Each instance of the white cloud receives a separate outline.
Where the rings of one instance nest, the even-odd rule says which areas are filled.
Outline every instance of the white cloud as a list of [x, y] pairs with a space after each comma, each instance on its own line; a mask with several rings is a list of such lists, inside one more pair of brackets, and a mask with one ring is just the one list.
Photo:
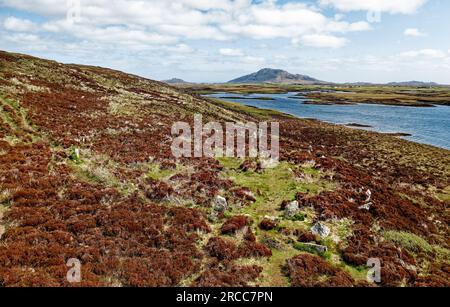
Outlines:
[[40, 40], [39, 36], [31, 34], [17, 33], [19, 34], [8, 35], [7, 34], [6, 39], [14, 42], [27, 43], [35, 43], [40, 41]]
[[331, 6], [336, 8], [342, 11], [363, 11], [382, 12], [393, 13], [410, 14], [415, 12], [428, 1], [426, 0], [319, 0], [319, 4], [326, 6]]
[[204, 39], [222, 41], [244, 37], [252, 39], [271, 39], [282, 38], [291, 39], [305, 35], [331, 35], [335, 33], [344, 33], [369, 30], [370, 26], [366, 21], [346, 22], [343, 15], [339, 18], [328, 17], [314, 6], [292, 1], [285, 3], [273, 0], [262, 0], [257, 2], [250, 0], [179, 0], [175, 1], [145, 0], [118, 0], [112, 1], [102, 0], [82, 1], [80, 23], [73, 24], [66, 21], [67, 7], [66, 1], [54, 0], [0, 0], [0, 6], [13, 8], [43, 15], [47, 17], [48, 21], [38, 26], [40, 30], [69, 35], [82, 39], [98, 42], [118, 42], [125, 41], [143, 44], [176, 43], [182, 40], [191, 40]]
[[173, 47], [171, 46], [166, 49], [168, 50], [175, 53], [180, 53], [185, 54], [194, 52], [194, 49], [193, 49], [189, 46], [185, 44], [179, 44]]
[[4, 20], [4, 28], [11, 31], [24, 32], [31, 32], [35, 30], [37, 26], [32, 22], [28, 20], [24, 19], [20, 19], [15, 17], [9, 17]]
[[246, 56], [243, 58], [243, 62], [249, 64], [261, 65], [266, 62], [265, 58], [264, 57]]
[[446, 58], [447, 54], [443, 51], [435, 49], [424, 49], [420, 50], [414, 50], [401, 53], [400, 56], [404, 58], [422, 58], [435, 59], [439, 59]]
[[425, 36], [427, 35], [419, 30], [420, 29], [414, 28], [409, 28], [404, 31], [404, 35], [406, 36], [419, 37]]
[[239, 49], [226, 48], [223, 48], [219, 49], [219, 54], [226, 57], [230, 58], [234, 58], [239, 62], [245, 64], [262, 65], [266, 61], [264, 57], [252, 56], [246, 54], [243, 50]]
[[240, 49], [223, 48], [219, 50], [219, 53], [224, 56], [237, 57], [239, 57], [244, 56], [244, 52]]
[[292, 43], [297, 46], [302, 46], [302, 45], [310, 47], [327, 48], [338, 48], [343, 47], [347, 43], [347, 39], [330, 35], [316, 34], [309, 35], [305, 35], [301, 37], [293, 39]]
[[[358, 49], [333, 52], [310, 50], [300, 51], [293, 47], [338, 48], [348, 45], [351, 32], [369, 31], [373, 25], [364, 20], [354, 19], [362, 14], [346, 14], [351, 11], [380, 11], [386, 13], [407, 14], [416, 12], [426, 1], [422, 0], [388, 0], [322, 0], [310, 1], [288, 0], [92, 0], [82, 0], [81, 19], [79, 23], [70, 23], [66, 20], [67, 0], [0, 0], [0, 9], [11, 8], [40, 18], [28, 20], [16, 17], [0, 19], [0, 44], [8, 49], [26, 53], [31, 48], [47, 48], [46, 52], [34, 54], [66, 62], [73, 62], [112, 67], [158, 79], [161, 69], [171, 77], [174, 71], [188, 71], [193, 74], [207, 71], [214, 78], [225, 72], [233, 71], [231, 78], [237, 70], [251, 71], [264, 66], [284, 67], [289, 70], [305, 73], [319, 71], [352, 69], [356, 71], [390, 71], [397, 70], [406, 75], [420, 65], [431, 71], [432, 67], [440, 65], [436, 72], [450, 66], [450, 52], [431, 49], [414, 50], [388, 56], [389, 49], [383, 50], [388, 55], [356, 60]], [[325, 54], [336, 57], [344, 53], [343, 58], [329, 59]], [[404, 35], [415, 35], [410, 30]], [[378, 41], [373, 45], [378, 49]], [[330, 79], [326, 74], [323, 79]]]

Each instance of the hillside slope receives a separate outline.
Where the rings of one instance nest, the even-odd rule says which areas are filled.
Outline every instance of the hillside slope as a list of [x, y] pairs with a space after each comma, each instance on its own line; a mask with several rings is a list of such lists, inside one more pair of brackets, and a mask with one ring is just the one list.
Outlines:
[[[310, 120], [299, 120], [281, 114], [199, 97], [158, 82], [103, 68], [63, 64], [0, 51], [0, 286], [70, 286], [66, 279], [67, 261], [73, 258], [82, 261], [82, 286], [346, 286], [359, 285], [366, 286], [367, 258], [379, 258], [382, 263], [382, 286], [423, 286], [450, 285], [449, 255], [450, 151], [408, 142], [380, 134], [354, 130]], [[174, 159], [171, 154], [171, 125], [179, 120], [192, 122], [194, 113], [202, 113], [205, 121], [253, 121], [278, 120], [281, 126], [281, 163], [275, 169], [261, 169], [258, 161], [234, 159]], [[329, 236], [322, 237], [311, 234], [311, 228], [319, 222], [330, 230]], [[299, 203], [299, 210], [292, 218], [285, 215], [286, 204], [295, 200]], [[227, 210], [217, 214], [217, 195], [227, 199]], [[318, 252], [311, 243], [327, 247], [327, 252]], [[367, 208], [367, 190], [371, 191], [371, 205]]]

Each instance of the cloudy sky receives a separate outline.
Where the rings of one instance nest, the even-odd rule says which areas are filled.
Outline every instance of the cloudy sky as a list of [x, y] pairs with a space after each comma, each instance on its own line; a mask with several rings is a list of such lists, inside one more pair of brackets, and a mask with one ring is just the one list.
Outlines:
[[156, 79], [165, 79], [176, 77], [195, 82], [222, 82], [267, 67], [280, 68], [295, 73], [307, 74], [323, 80], [339, 82], [352, 82], [359, 81], [380, 82], [414, 80], [432, 81], [450, 84], [450, 1], [444, 0], [200, 0], [0, 0], [0, 49], [24, 53], [68, 63], [88, 64], [109, 67]]

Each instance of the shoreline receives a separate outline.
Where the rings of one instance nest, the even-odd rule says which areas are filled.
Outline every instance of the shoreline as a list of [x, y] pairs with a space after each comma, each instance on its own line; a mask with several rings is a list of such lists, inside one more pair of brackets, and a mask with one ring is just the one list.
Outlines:
[[[325, 120], [317, 118], [305, 117], [301, 117], [295, 114], [283, 112], [275, 109], [267, 108], [263, 108], [257, 107], [234, 101], [226, 100], [222, 98], [216, 98], [209, 95], [222, 94], [224, 93], [217, 93], [202, 95], [202, 97], [212, 99], [216, 99], [228, 103], [239, 104], [239, 105], [263, 111], [271, 111], [280, 113], [287, 116], [293, 117], [297, 119], [304, 120], [311, 120], [330, 125], [342, 127], [346, 129], [357, 130], [370, 133], [374, 133], [385, 136], [391, 137], [416, 144], [420, 145], [429, 146], [439, 149], [443, 150], [450, 151], [450, 148], [443, 147], [424, 142], [420, 142], [415, 140], [408, 139], [416, 136], [412, 133], [397, 131], [381, 131], [382, 128], [374, 126], [357, 123], [338, 123]], [[386, 105], [393, 107], [404, 107], [400, 106]], [[229, 99], [238, 99], [240, 98], [229, 97]], [[368, 104], [371, 105], [378, 105], [376, 104]], [[259, 99], [255, 98], [254, 101]], [[252, 94], [258, 94], [257, 92]]]

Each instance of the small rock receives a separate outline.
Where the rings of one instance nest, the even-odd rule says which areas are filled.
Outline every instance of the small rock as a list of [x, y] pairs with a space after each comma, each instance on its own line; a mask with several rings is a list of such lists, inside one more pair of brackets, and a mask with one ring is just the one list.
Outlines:
[[365, 210], [369, 211], [371, 209], [372, 203], [367, 203], [359, 207], [360, 210]]
[[366, 193], [367, 199], [366, 198], [366, 203], [371, 201], [372, 195], [372, 193], [370, 189], [368, 189]]
[[281, 242], [274, 238], [267, 237], [263, 237], [262, 242], [264, 244], [270, 248], [272, 249], [279, 250], [283, 250], [283, 246]]
[[314, 235], [318, 235], [322, 238], [325, 238], [329, 236], [331, 232], [329, 228], [325, 225], [319, 222], [320, 223], [316, 223], [311, 229], [311, 231]]
[[276, 168], [279, 164], [279, 160], [275, 159], [261, 159], [259, 163], [259, 167], [262, 169], [271, 169]]
[[304, 245], [321, 254], [326, 253], [328, 250], [329, 249], [325, 246], [320, 245], [312, 243], [303, 243]]
[[218, 212], [213, 212], [209, 214], [208, 217], [209, 222], [213, 223], [217, 223], [219, 221], [219, 217], [217, 213]]
[[227, 201], [224, 197], [220, 196], [217, 196], [214, 202], [214, 210], [218, 212], [224, 212], [228, 209], [228, 205]]
[[298, 201], [293, 201], [286, 205], [285, 210], [285, 217], [288, 218], [292, 218], [299, 213], [300, 210]]

